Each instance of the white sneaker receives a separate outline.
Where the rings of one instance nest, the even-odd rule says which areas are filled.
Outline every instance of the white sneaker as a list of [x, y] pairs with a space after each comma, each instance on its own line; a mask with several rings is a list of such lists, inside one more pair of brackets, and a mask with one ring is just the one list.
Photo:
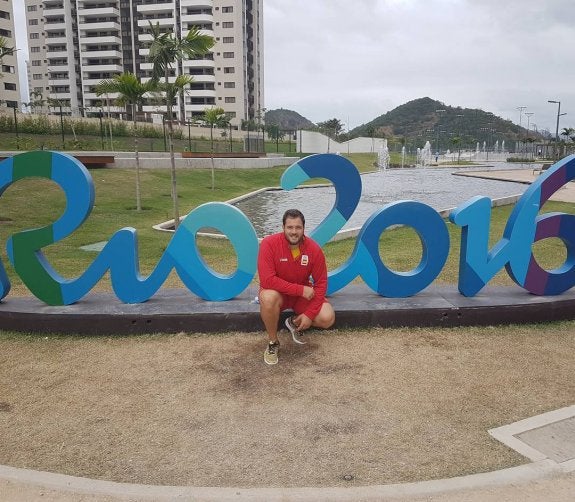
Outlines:
[[292, 336], [293, 340], [296, 344], [306, 344], [306, 342], [302, 341], [301, 338], [302, 334], [297, 328], [297, 327], [293, 321], [293, 317], [288, 317], [285, 321], [285, 325], [290, 332]]

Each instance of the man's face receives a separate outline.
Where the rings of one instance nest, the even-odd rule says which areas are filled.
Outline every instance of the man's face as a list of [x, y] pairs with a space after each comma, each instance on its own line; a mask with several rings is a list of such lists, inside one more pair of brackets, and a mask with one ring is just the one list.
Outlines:
[[297, 245], [303, 240], [304, 232], [304, 226], [302, 221], [300, 217], [295, 218], [291, 218], [287, 217], [284, 226], [283, 224], [284, 235], [287, 241], [292, 245]]

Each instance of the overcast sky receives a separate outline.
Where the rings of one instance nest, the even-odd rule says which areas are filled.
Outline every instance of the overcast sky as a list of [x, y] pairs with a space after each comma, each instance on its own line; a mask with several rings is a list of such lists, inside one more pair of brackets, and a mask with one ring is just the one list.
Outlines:
[[[525, 112], [533, 112], [529, 123], [555, 132], [557, 106], [546, 101], [560, 100], [562, 114], [559, 128], [575, 126], [575, 0], [264, 0], [265, 105], [268, 109], [283, 108], [293, 109], [315, 122], [337, 117], [352, 129], [410, 100], [427, 96], [451, 106], [480, 108], [519, 124], [519, 106], [526, 106]], [[15, 0], [19, 54], [22, 62], [27, 55], [23, 0]], [[527, 126], [527, 117], [522, 114], [522, 126]]]
[[[353, 128], [413, 99], [427, 96], [449, 105], [483, 109], [519, 124], [519, 106], [526, 106], [525, 112], [533, 112], [529, 123], [555, 132], [557, 104], [548, 104], [548, 100], [561, 100], [561, 112], [569, 114], [560, 118], [560, 128], [575, 126], [575, 0], [289, 0], [264, 0], [265, 64], [265, 102], [268, 109], [283, 107], [297, 111], [314, 122], [336, 117]], [[523, 114], [522, 125], [526, 127], [528, 118]]]

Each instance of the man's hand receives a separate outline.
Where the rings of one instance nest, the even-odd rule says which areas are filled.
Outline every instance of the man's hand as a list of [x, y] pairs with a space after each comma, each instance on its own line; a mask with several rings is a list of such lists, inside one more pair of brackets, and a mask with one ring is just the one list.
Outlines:
[[315, 293], [313, 288], [309, 286], [305, 286], [304, 284], [303, 289], [304, 287], [302, 296], [306, 299], [309, 300], [310, 300], [314, 297]]
[[303, 331], [311, 327], [312, 323], [312, 319], [311, 319], [304, 314], [300, 314], [293, 319], [294, 323], [297, 327], [299, 331]]

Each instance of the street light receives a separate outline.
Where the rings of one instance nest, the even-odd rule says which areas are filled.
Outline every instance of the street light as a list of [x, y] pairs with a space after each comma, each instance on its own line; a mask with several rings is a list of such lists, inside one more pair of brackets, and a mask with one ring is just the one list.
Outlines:
[[561, 103], [560, 101], [552, 100], [548, 100], [549, 103], [553, 103], [558, 104], [558, 109], [557, 113], [556, 126], [555, 146], [555, 150], [554, 155], [557, 159], [558, 155], [558, 148], [559, 128], [559, 124], [560, 116], [565, 115], [567, 114], [565, 113], [561, 114], [560, 111], [561, 107]]
[[[515, 109], [519, 110], [519, 126], [521, 129], [522, 117], [523, 110], [527, 108], [526, 106], [520, 106]], [[519, 138], [521, 134], [519, 130]]]
[[527, 115], [528, 120], [526, 132], [526, 139], [528, 143], [529, 141], [530, 121], [530, 117], [535, 113], [533, 112], [525, 112], [526, 117]]
[[[439, 154], [439, 144], [440, 124], [440, 117], [439, 117], [437, 125], [436, 147], [436, 158]], [[439, 109], [434, 111], [439, 114], [442, 113], [443, 113], [447, 110], [443, 109]]]

